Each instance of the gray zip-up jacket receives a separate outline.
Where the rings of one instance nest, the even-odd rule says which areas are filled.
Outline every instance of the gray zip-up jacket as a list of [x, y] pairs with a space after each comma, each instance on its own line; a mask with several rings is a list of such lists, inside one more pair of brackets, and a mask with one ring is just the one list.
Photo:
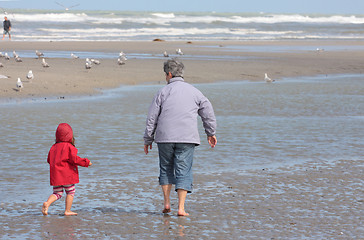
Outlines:
[[175, 77], [170, 79], [168, 85], [159, 90], [154, 99], [150, 107], [146, 123], [146, 128], [144, 136], [144, 145], [151, 145], [154, 140], [157, 143], [193, 143], [199, 146], [200, 142], [200, 138], [198, 132], [197, 115], [201, 117], [205, 131], [208, 136], [214, 136], [216, 133], [216, 120], [212, 106], [209, 100], [197, 89], [184, 81], [183, 77]]

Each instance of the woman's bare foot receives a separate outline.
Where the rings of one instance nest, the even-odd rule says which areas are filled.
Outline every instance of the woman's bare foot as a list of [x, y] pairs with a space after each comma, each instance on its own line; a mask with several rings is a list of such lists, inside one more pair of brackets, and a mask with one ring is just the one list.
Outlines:
[[169, 203], [165, 203], [164, 206], [164, 211], [163, 209], [162, 213], [167, 213], [171, 212], [170, 204]]
[[165, 214], [167, 213], [170, 213], [171, 211], [171, 209], [170, 208], [166, 208], [161, 212]]
[[178, 211], [178, 216], [189, 216], [189, 214], [184, 211]]
[[47, 202], [44, 202], [42, 207], [42, 211], [43, 215], [48, 215], [48, 211], [49, 205]]
[[67, 216], [76, 216], [77, 214], [77, 213], [70, 211], [65, 211], [64, 215]]

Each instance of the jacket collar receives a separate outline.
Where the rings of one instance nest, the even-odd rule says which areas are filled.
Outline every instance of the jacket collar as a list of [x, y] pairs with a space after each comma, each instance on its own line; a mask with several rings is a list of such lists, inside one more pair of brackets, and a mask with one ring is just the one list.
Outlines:
[[175, 78], [171, 78], [168, 83], [168, 84], [179, 81], [183, 81], [185, 80], [181, 77], [173, 77]]

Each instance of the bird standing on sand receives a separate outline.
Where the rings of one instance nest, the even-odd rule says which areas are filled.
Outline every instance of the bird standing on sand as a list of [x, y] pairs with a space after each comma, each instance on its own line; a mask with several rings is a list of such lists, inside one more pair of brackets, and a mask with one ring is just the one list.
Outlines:
[[178, 49], [176, 49], [176, 54], [180, 55], [184, 55], [184, 54], [180, 48]]
[[90, 69], [92, 65], [92, 62], [88, 59], [90, 58], [86, 58], [85, 68], [88, 69]]
[[0, 57], [4, 57], [5, 56], [1, 51], [0, 53]]
[[4, 67], [4, 66], [0, 61], [0, 67]]
[[29, 71], [26, 77], [30, 82], [34, 79], [34, 74], [33, 76], [32, 70], [29, 70]]
[[36, 50], [36, 54], [39, 59], [41, 57], [45, 55], [43, 53], [38, 51], [39, 50]]
[[71, 53], [71, 57], [74, 59], [78, 59], [79, 57], [73, 53]]
[[46, 67], [50, 67], [48, 63], [46, 62], [44, 58], [42, 60], [42, 66], [46, 68]]
[[276, 80], [272, 80], [272, 79], [268, 77], [267, 73], [265, 73], [265, 77], [264, 80], [268, 83], [274, 82]]
[[19, 56], [15, 51], [14, 49], [13, 53], [13, 57], [16, 58], [20, 57]]
[[18, 78], [16, 86], [19, 92], [20, 92], [23, 87], [23, 84], [20, 78]]
[[96, 59], [92, 58], [90, 59], [91, 63], [93, 63], [97, 65], [100, 65], [100, 61]]
[[124, 65], [127, 59], [125, 56], [120, 56], [117, 61], [119, 65]]
[[16, 58], [15, 56], [15, 61], [18, 62], [22, 62], [22, 60], [18, 55]]
[[126, 56], [126, 54], [122, 51], [121, 52], [120, 50], [119, 57], [124, 56]]
[[169, 57], [168, 53], [166, 52], [168, 51], [164, 51], [163, 56], [165, 57]]
[[10, 60], [10, 56], [9, 58], [8, 52], [7, 54], [6, 52], [4, 56], [6, 60]]

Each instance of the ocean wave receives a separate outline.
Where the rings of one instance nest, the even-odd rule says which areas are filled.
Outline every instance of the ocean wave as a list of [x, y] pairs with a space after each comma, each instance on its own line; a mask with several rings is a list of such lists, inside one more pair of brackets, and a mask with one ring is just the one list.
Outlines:
[[75, 14], [71, 13], [47, 13], [43, 14], [39, 13], [40, 14], [13, 14], [13, 20], [16, 22], [40, 22], [44, 21], [51, 22], [61, 22], [63, 23], [68, 22], [72, 23], [79, 22], [83, 22], [89, 20], [88, 14], [84, 13], [79, 13]]
[[37, 30], [51, 34], [55, 34], [59, 35], [66, 34], [82, 34], [90, 36], [102, 34], [102, 35], [107, 34], [110, 36], [122, 35], [123, 36], [130, 36], [153, 35], [162, 35], [166, 36], [173, 35], [194, 35], [221, 34], [244, 35], [252, 34], [269, 35], [299, 34], [303, 33], [300, 31], [260, 31], [256, 29], [234, 28], [235, 29], [219, 28], [202, 28], [204, 29], [196, 28], [141, 28], [123, 29], [115, 28], [107, 29], [103, 28], [87, 29], [49, 29], [43, 28]]
[[51, 12], [43, 10], [20, 11], [12, 13], [13, 30], [13, 39], [41, 41], [46, 40], [102, 40], [106, 41], [119, 40], [149, 40], [155, 38], [162, 38], [166, 40], [260, 40], [299, 39], [364, 39], [363, 25], [364, 21], [364, 15], [322, 15], [249, 13], [196, 13], [180, 12], [176, 13], [150, 12], [85, 11]]
[[132, 23], [166, 25], [176, 23], [189, 23], [194, 24], [203, 23], [208, 24], [221, 22], [220, 23], [248, 24], [253, 23], [262, 24], [295, 23], [340, 24], [364, 24], [364, 17], [352, 15], [349, 16], [345, 15], [310, 16], [311, 15], [289, 14], [277, 14], [247, 15], [228, 15], [224, 16], [207, 14], [208, 15], [195, 15], [166, 13], [151, 13], [143, 15], [132, 15], [128, 14], [124, 16], [121, 14], [104, 14], [100, 15], [96, 14], [76, 13], [45, 13], [23, 14], [13, 14], [14, 20], [18, 22], [40, 22], [46, 20], [49, 22], [68, 22], [72, 23], [79, 22], [89, 22], [97, 24], [111, 24], [127, 22]]
[[151, 15], [161, 18], [175, 18], [175, 14], [173, 13], [152, 13]]

